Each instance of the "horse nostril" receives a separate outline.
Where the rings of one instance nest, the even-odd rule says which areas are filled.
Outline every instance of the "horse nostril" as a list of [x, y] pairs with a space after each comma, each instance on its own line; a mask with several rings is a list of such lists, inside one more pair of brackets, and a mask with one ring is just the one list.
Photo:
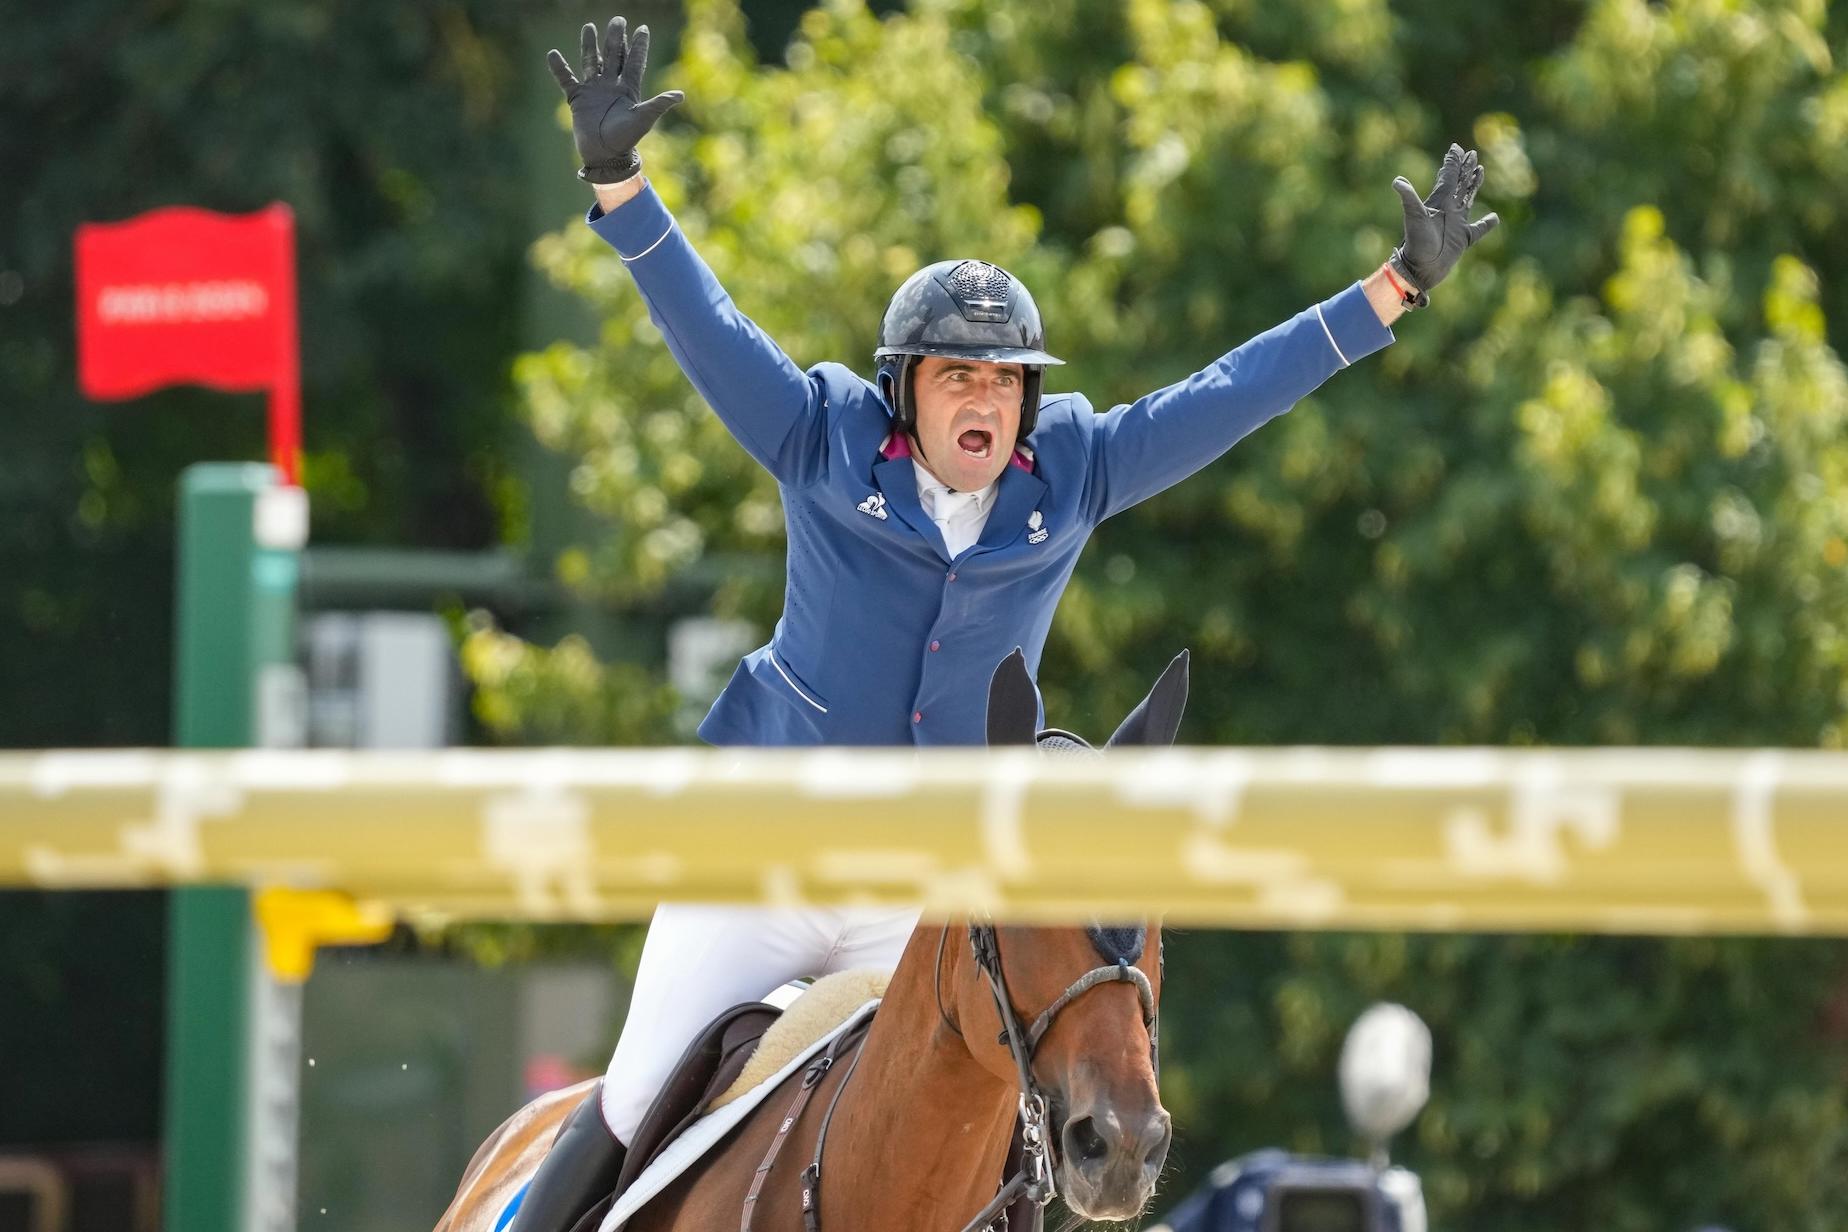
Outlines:
[[1152, 1135], [1153, 1141], [1144, 1154], [1142, 1163], [1145, 1169], [1158, 1169], [1164, 1161], [1172, 1141], [1172, 1128], [1171, 1121], [1164, 1113], [1158, 1120], [1158, 1130]]
[[1099, 1131], [1094, 1118], [1088, 1116], [1067, 1123], [1064, 1134], [1066, 1156], [1071, 1163], [1080, 1166], [1089, 1166], [1101, 1163], [1110, 1153], [1109, 1144]]

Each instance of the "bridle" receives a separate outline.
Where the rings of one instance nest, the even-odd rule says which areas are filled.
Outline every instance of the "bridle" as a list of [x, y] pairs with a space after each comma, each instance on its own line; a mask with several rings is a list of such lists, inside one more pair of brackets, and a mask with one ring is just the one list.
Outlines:
[[[1028, 1197], [1041, 1212], [1057, 1195], [1055, 1145], [1051, 1129], [1050, 1107], [1031, 1070], [1034, 1052], [1060, 1012], [1089, 990], [1108, 983], [1129, 983], [1137, 990], [1151, 1044], [1151, 1061], [1157, 1064], [1158, 1016], [1153, 989], [1147, 976], [1120, 954], [1116, 963], [1093, 968], [1076, 979], [1028, 1026], [1024, 1028], [1008, 994], [996, 928], [992, 922], [968, 924], [972, 954], [993, 995], [1002, 1027], [996, 1042], [1009, 1048], [1016, 1070], [1023, 1147], [1021, 1168], [962, 1231], [982, 1232], [1015, 1201]], [[961, 1038], [963, 1033], [944, 1009], [941, 986], [943, 957], [950, 926], [946, 923], [940, 937], [934, 973], [934, 988], [940, 1019]], [[1072, 1229], [1085, 1220], [1076, 1216], [1063, 1227]]]
[[[1157, 1062], [1158, 1016], [1150, 978], [1121, 953], [1114, 964], [1096, 966], [1076, 979], [1029, 1026], [1023, 1027], [1008, 995], [996, 928], [992, 922], [970, 923], [967, 930], [974, 959], [987, 980], [1003, 1025], [996, 1041], [1009, 1049], [1016, 1069], [1023, 1146], [1021, 1167], [961, 1232], [983, 1232], [1005, 1224], [1004, 1211], [1023, 1198], [1033, 1202], [1032, 1228], [1012, 1232], [1033, 1232], [1041, 1227], [1044, 1209], [1057, 1194], [1055, 1174], [1056, 1161], [1049, 1104], [1031, 1072], [1034, 1052], [1060, 1012], [1093, 988], [1110, 983], [1127, 983], [1136, 988], [1150, 1040], [1152, 1062]], [[758, 1200], [782, 1149], [823, 1078], [847, 1050], [864, 1043], [866, 1023], [834, 1037], [825, 1051], [811, 1062], [751, 1182], [742, 1210], [741, 1232], [751, 1232]], [[822, 1115], [810, 1164], [801, 1174], [800, 1197], [805, 1232], [820, 1232], [821, 1169], [829, 1125], [863, 1052], [856, 1050]], [[948, 1017], [942, 998], [943, 959], [950, 927], [946, 922], [940, 936], [933, 976], [935, 1002], [944, 1025], [967, 1042], [959, 1025]], [[1075, 1214], [1059, 1231], [1069, 1232], [1087, 1220]]]

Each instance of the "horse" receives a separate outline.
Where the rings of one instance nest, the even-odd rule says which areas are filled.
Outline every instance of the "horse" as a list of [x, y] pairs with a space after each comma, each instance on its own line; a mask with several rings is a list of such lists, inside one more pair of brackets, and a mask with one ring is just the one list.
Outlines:
[[[1162, 977], [1160, 928], [1102, 926], [1020, 927], [965, 920], [921, 923], [905, 949], [869, 1029], [842, 1054], [792, 1074], [728, 1135], [627, 1221], [626, 1232], [689, 1232], [717, 1228], [851, 1232], [872, 1228], [954, 1232], [1039, 1222], [1041, 1210], [1056, 1194], [1079, 1221], [1132, 1219], [1149, 1204], [1172, 1131], [1157, 1088], [1157, 1017]], [[510, 1117], [476, 1152], [435, 1232], [498, 1232], [507, 1207], [591, 1082], [543, 1095]], [[1069, 731], [1039, 731], [1037, 695], [1018, 650], [1001, 663], [991, 683], [987, 724], [989, 745], [1035, 745], [1047, 752], [1089, 751], [1092, 747]], [[1183, 651], [1104, 747], [1172, 744], [1186, 697], [1187, 655]], [[603, 1207], [581, 1220], [575, 1232], [597, 1232]], [[799, 1148], [777, 1168], [778, 1153], [791, 1137]], [[1021, 1166], [1002, 1184], [1011, 1157]], [[803, 1116], [811, 1100], [823, 1113]]]

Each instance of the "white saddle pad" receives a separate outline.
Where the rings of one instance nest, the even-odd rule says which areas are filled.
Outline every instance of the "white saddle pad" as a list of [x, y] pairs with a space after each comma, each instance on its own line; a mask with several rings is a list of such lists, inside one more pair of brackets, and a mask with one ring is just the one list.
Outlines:
[[879, 1006], [878, 999], [863, 1003], [846, 1020], [799, 1053], [763, 1083], [698, 1120], [648, 1165], [605, 1217], [598, 1232], [619, 1232], [625, 1223], [758, 1106], [785, 1078], [801, 1069], [839, 1035], [861, 1022]]

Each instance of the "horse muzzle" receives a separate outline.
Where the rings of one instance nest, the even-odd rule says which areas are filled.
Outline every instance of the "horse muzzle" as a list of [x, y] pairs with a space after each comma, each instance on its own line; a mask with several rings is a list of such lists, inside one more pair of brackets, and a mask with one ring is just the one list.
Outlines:
[[1059, 1189], [1071, 1211], [1092, 1220], [1125, 1220], [1139, 1215], [1151, 1199], [1171, 1141], [1171, 1116], [1158, 1105], [1148, 1110], [1127, 1115], [1103, 1103], [1065, 1117], [1059, 1131]]

